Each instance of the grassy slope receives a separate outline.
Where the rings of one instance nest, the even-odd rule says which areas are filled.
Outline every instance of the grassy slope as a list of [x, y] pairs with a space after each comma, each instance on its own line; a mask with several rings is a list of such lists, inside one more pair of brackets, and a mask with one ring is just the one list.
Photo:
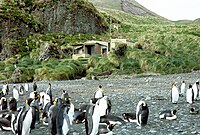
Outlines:
[[[88, 0], [91, 2], [98, 8], [105, 8], [118, 10], [122, 11], [121, 6], [121, 0]], [[159, 15], [151, 11], [144, 7], [136, 1], [134, 0], [128, 0], [129, 2], [138, 7], [139, 7], [145, 11], [146, 11], [153, 15], [157, 17], [161, 17]]]
[[[154, 72], [164, 74], [187, 72], [194, 70], [200, 70], [200, 59], [200, 25], [194, 25], [176, 24], [165, 19], [153, 17], [147, 17], [135, 16], [119, 11], [112, 9], [98, 8], [107, 17], [110, 15], [122, 23], [118, 24], [119, 30], [112, 29], [112, 38], [125, 38], [132, 43], [131, 47], [127, 50], [125, 57], [118, 57], [113, 53], [109, 54], [108, 58], [99, 59], [98, 57], [92, 57], [89, 61], [90, 66], [87, 70], [88, 75], [101, 73], [110, 69], [114, 69], [114, 73], [121, 74], [126, 74], [148, 72]], [[35, 79], [55, 79], [59, 80], [66, 79], [72, 79], [81, 74], [85, 69], [79, 65], [79, 62], [66, 60], [62, 60], [58, 63], [57, 59], [52, 59], [46, 62], [38, 62], [37, 58], [38, 56], [38, 48], [34, 48], [28, 56], [25, 56], [18, 61], [18, 66], [29, 67], [30, 69], [27, 74], [34, 74]], [[56, 34], [40, 35], [33, 35], [28, 38], [29, 44], [33, 46], [37, 44], [37, 41], [46, 42], [52, 42], [61, 46], [68, 46], [73, 43], [79, 42], [83, 42], [87, 40], [102, 40], [109, 41], [109, 33], [105, 33], [101, 35], [81, 35], [79, 39], [79, 36], [75, 35], [72, 38], [71, 35], [60, 35]], [[0, 80], [9, 78], [14, 69], [12, 63], [15, 63], [16, 59], [14, 58], [10, 58], [4, 62], [0, 62], [0, 70], [2, 71], [0, 75]], [[61, 77], [65, 74], [64, 78]]]

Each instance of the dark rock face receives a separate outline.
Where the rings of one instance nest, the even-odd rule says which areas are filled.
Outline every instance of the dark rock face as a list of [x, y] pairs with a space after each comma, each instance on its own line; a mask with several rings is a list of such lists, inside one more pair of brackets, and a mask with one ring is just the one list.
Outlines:
[[[39, 33], [43, 34], [52, 33], [61, 33], [70, 34], [85, 33], [83, 34], [89, 33], [93, 33], [98, 34], [103, 32], [108, 29], [108, 25], [104, 19], [91, 3], [81, 0], [63, 0], [51, 1], [41, 0], [40, 2], [31, 4], [31, 7], [22, 7], [16, 4], [7, 2], [7, 3], [0, 7], [2, 14], [0, 14], [0, 60], [4, 60], [5, 58], [10, 57], [16, 54], [11, 52], [9, 48], [8, 41], [13, 40], [19, 40], [24, 37], [26, 37], [32, 33]], [[31, 10], [26, 11], [30, 8]]]
[[43, 25], [44, 26], [43, 31], [45, 33], [58, 32], [62, 32], [66, 34], [85, 33], [97, 33], [95, 34], [101, 33], [107, 29], [108, 28], [104, 20], [99, 14], [97, 10], [95, 9], [93, 5], [87, 2], [84, 2], [80, 0], [62, 0], [53, 5], [47, 3], [45, 8], [39, 8], [32, 12], [39, 20]]
[[122, 0], [121, 3], [121, 7], [123, 11], [130, 13], [134, 15], [143, 16], [155, 16], [155, 15], [146, 9], [144, 8], [138, 7], [140, 6], [135, 5], [130, 2], [126, 0]]

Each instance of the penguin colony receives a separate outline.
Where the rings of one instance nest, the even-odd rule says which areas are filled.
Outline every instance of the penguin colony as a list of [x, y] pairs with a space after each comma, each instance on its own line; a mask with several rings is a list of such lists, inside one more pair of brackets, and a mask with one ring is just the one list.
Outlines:
[[[73, 105], [72, 99], [67, 92], [64, 90], [60, 93], [60, 97], [55, 97], [53, 99], [51, 82], [48, 86], [47, 90], [43, 92], [39, 92], [36, 82], [34, 81], [31, 89], [28, 83], [24, 84], [25, 85], [20, 84], [18, 88], [14, 84], [12, 91], [7, 83], [4, 84], [0, 95], [0, 129], [4, 131], [11, 131], [17, 135], [28, 135], [36, 128], [38, 124], [42, 122], [48, 129], [50, 134], [55, 135], [57, 134], [62, 135], [67, 135], [74, 124], [85, 123], [85, 131], [86, 135], [110, 135], [114, 134], [112, 131], [115, 125], [121, 125], [127, 122], [131, 122], [135, 123], [139, 126], [144, 126], [148, 124], [148, 119], [150, 111], [147, 103], [143, 100], [139, 101], [136, 107], [136, 111], [128, 113], [122, 113], [121, 117], [119, 116], [115, 116], [110, 114], [112, 105], [109, 97], [104, 94], [103, 88], [100, 84], [97, 91], [94, 94], [94, 95], [89, 102], [77, 108]], [[180, 88], [180, 93], [176, 82], [172, 84], [171, 95], [171, 102], [177, 105], [179, 97], [185, 97], [187, 103], [191, 105], [189, 112], [191, 114], [198, 114], [199, 110], [197, 106], [194, 106], [194, 102], [199, 99], [199, 81], [197, 81], [192, 85], [190, 83], [187, 89], [185, 81], [182, 81]], [[176, 112], [177, 114], [177, 109], [173, 109], [169, 110], [164, 110], [159, 113], [159, 119], [173, 120], [177, 119]], [[24, 105], [20, 106], [18, 104], [19, 99], [25, 93], [29, 93], [29, 98], [27, 98]], [[11, 93], [12, 97], [8, 97], [9, 93]]]

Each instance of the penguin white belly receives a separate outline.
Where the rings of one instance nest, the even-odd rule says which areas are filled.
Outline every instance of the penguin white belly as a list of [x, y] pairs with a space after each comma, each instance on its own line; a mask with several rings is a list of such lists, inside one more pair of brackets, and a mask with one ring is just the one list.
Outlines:
[[97, 135], [99, 126], [100, 118], [100, 112], [99, 114], [100, 109], [99, 106], [95, 105], [94, 111], [92, 117], [93, 124], [92, 131], [90, 135]]
[[25, 90], [28, 91], [29, 91], [29, 86], [26, 82], [25, 86]]
[[175, 115], [171, 116], [173, 117], [166, 117], [167, 120], [174, 120], [178, 117]]
[[181, 94], [185, 94], [185, 84], [184, 82], [181, 86]]
[[68, 119], [67, 117], [69, 116], [64, 116], [63, 125], [62, 127], [63, 135], [67, 135], [69, 131], [70, 127], [69, 117]]
[[23, 122], [22, 131], [22, 135], [29, 135], [30, 131], [30, 127], [32, 122], [32, 108], [30, 108], [27, 113], [25, 118]]
[[70, 124], [71, 126], [74, 119], [74, 106], [71, 102], [70, 104], [70, 108], [68, 112], [69, 120], [70, 120]]
[[113, 135], [113, 132], [111, 130], [110, 132], [103, 134], [98, 134], [101, 135]]
[[196, 83], [192, 86], [192, 87], [194, 94], [194, 100], [196, 100], [197, 99], [198, 91]]
[[192, 104], [193, 100], [192, 102], [192, 95], [193, 97], [192, 92], [192, 90], [190, 89], [188, 89], [186, 93], [186, 101], [191, 104]]
[[14, 89], [13, 92], [13, 96], [18, 102], [19, 98], [19, 93], [17, 89]]
[[179, 98], [179, 94], [178, 89], [172, 89], [172, 103], [177, 103]]
[[99, 98], [100, 102], [99, 107], [101, 108], [100, 111], [100, 116], [103, 116], [107, 114], [108, 105], [107, 98], [106, 96], [104, 97], [100, 99]]

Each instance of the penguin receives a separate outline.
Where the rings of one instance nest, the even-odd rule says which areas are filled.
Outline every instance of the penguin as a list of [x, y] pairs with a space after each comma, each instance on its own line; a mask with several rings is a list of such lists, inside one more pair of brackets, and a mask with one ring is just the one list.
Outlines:
[[109, 122], [105, 122], [103, 123], [99, 123], [98, 134], [99, 135], [113, 135], [114, 134], [113, 131], [112, 131], [115, 125], [116, 124], [110, 124]]
[[61, 99], [64, 99], [62, 100], [67, 99], [69, 98], [69, 94], [64, 90], [62, 90]]
[[176, 82], [172, 84], [171, 97], [171, 101], [174, 105], [175, 104], [178, 102], [179, 96], [179, 92], [177, 87], [177, 83]]
[[198, 88], [199, 84], [199, 81], [196, 81], [192, 86], [192, 88], [194, 92], [194, 100], [197, 100], [199, 96], [199, 86]]
[[8, 131], [12, 130], [12, 121], [16, 119], [18, 112], [16, 108], [18, 108], [13, 106], [16, 106], [16, 100], [11, 100], [13, 101], [9, 101], [9, 106], [10, 110], [6, 110], [3, 112], [2, 112], [0, 120], [0, 129], [2, 129], [4, 131]]
[[2, 97], [0, 100], [0, 106], [1, 104], [0, 110], [7, 110], [8, 105], [7, 100], [5, 97]]
[[3, 86], [2, 91], [4, 96], [8, 94], [9, 90], [8, 82], [7, 84], [6, 82]]
[[47, 84], [49, 85], [46, 91], [46, 94], [50, 96], [50, 102], [53, 104], [52, 96], [51, 83]]
[[177, 110], [166, 110], [159, 113], [159, 118], [162, 119], [173, 120], [177, 119], [176, 112], [177, 114]]
[[199, 114], [199, 108], [197, 106], [194, 106], [190, 107], [190, 114]]
[[33, 91], [36, 91], [37, 89], [37, 85], [35, 80], [33, 83]]
[[[70, 103], [69, 106], [67, 105], [68, 106], [68, 111], [67, 114], [69, 118], [69, 121], [70, 121], [70, 125], [72, 125], [74, 119], [74, 106], [73, 103], [72, 104], [70, 99]], [[71, 98], [70, 98], [71, 99]]]
[[149, 113], [149, 109], [147, 103], [144, 101], [139, 101], [137, 105], [136, 112], [136, 116], [137, 124], [140, 126], [145, 126], [147, 124]]
[[54, 102], [54, 106], [53, 104], [49, 109], [48, 116], [49, 117], [48, 120], [48, 127], [50, 131], [50, 132], [52, 135], [56, 135], [57, 133], [57, 118], [59, 113], [58, 112], [61, 107], [63, 103], [62, 104], [62, 99], [60, 98], [56, 98]]
[[0, 129], [3, 131], [10, 131], [11, 129], [11, 115], [7, 114], [9, 116], [3, 117], [5, 118], [0, 118]]
[[109, 124], [118, 125], [124, 124], [125, 122], [122, 118], [112, 115], [108, 114], [110, 115], [105, 115], [100, 117], [100, 123], [104, 123], [109, 122]]
[[136, 113], [123, 113], [122, 115], [124, 119], [124, 121], [129, 122], [133, 122], [137, 123], [136, 117]]
[[14, 97], [10, 97], [9, 102], [9, 108], [10, 112], [14, 112], [17, 111], [17, 101]]
[[24, 86], [21, 84], [20, 83], [19, 90], [19, 95], [23, 95], [24, 93]]
[[29, 89], [29, 84], [27, 83], [26, 82], [24, 87], [25, 91], [27, 91], [28, 93]]
[[103, 97], [104, 96], [103, 92], [102, 85], [100, 85], [99, 84], [98, 89], [94, 94], [94, 98], [97, 98], [98, 99]]
[[186, 99], [187, 103], [192, 104], [194, 101], [194, 93], [191, 83], [189, 86], [189, 90], [188, 88], [186, 94]]
[[98, 131], [100, 119], [100, 112], [101, 108], [100, 107], [101, 103], [99, 99], [94, 106], [94, 104], [92, 104], [88, 105], [86, 110], [85, 119], [85, 123], [86, 135], [95, 135], [99, 132]]
[[17, 133], [15, 134], [22, 135], [29, 135], [31, 128], [32, 120], [33, 122], [32, 107], [29, 105], [32, 103], [30, 103], [32, 99], [27, 99], [26, 101], [26, 105], [24, 106], [23, 107], [20, 111], [17, 117], [16, 124], [17, 128], [15, 132]]
[[185, 81], [182, 81], [180, 88], [181, 89], [180, 96], [184, 97], [183, 96], [185, 95], [185, 89], [186, 85]]
[[63, 104], [59, 109], [58, 111], [58, 115], [56, 121], [57, 128], [57, 132], [59, 135], [63, 134], [61, 135], [67, 135], [70, 129], [71, 125], [69, 115], [67, 114], [68, 108], [67, 106]]
[[30, 105], [31, 106], [33, 111], [32, 110], [33, 120], [31, 128], [32, 127], [33, 130], [35, 127], [35, 125], [40, 123], [40, 115], [39, 108], [39, 104], [38, 100], [33, 99]]
[[18, 90], [14, 84], [13, 89], [13, 96], [18, 102], [19, 100], [19, 94]]

